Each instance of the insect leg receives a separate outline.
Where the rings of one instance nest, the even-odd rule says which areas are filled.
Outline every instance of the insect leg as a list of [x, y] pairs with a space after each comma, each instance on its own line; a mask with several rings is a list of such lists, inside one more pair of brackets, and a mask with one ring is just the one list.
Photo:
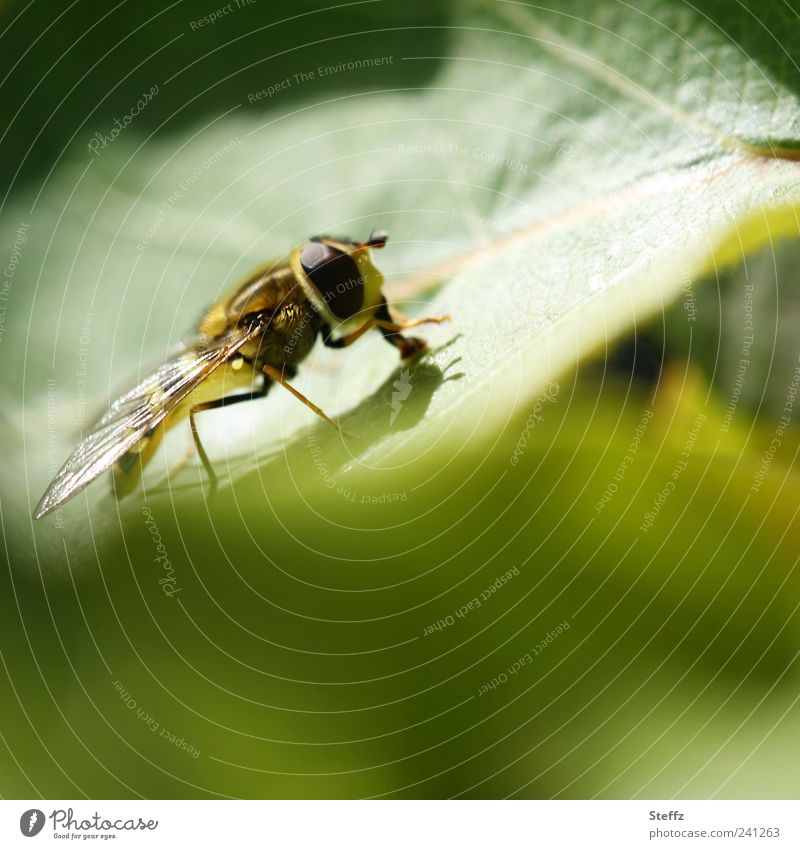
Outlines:
[[405, 319], [399, 322], [393, 321], [375, 320], [375, 325], [390, 332], [398, 332], [428, 323], [434, 323], [439, 324], [450, 320], [450, 315], [434, 317], [427, 317], [415, 319]]
[[427, 343], [422, 339], [415, 337], [405, 337], [399, 331], [426, 323], [439, 323], [449, 320], [449, 316], [425, 318], [398, 322], [394, 321], [388, 309], [385, 298], [375, 311], [374, 323], [389, 343], [395, 345], [399, 350], [402, 359], [410, 359], [424, 351], [427, 347]]
[[373, 318], [369, 318], [366, 322], [354, 331], [342, 337], [336, 339], [332, 338], [332, 331], [330, 327], [326, 325], [323, 329], [323, 344], [328, 347], [335, 348], [342, 348], [347, 347], [352, 344], [366, 332], [376, 326], [376, 322]]
[[265, 397], [270, 385], [265, 380], [259, 389], [250, 392], [227, 396], [197, 404], [191, 407], [189, 411], [189, 417], [192, 435], [196, 450], [209, 478], [211, 494], [216, 490], [218, 483], [218, 478], [199, 437], [196, 421], [196, 415], [201, 412], [233, 405], [239, 403]]
[[270, 365], [265, 365], [263, 368], [264, 373], [272, 380], [281, 385], [291, 393], [299, 400], [327, 422], [334, 427], [339, 429], [338, 425], [324, 413], [324, 411], [312, 402], [285, 380], [283, 372], [281, 370]]

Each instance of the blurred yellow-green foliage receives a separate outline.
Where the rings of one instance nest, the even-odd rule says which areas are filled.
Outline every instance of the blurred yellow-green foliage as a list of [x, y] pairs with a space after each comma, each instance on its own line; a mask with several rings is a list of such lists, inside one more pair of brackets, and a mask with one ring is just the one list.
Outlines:
[[[795, 797], [798, 792], [798, 538], [796, 281], [800, 71], [797, 3], [764, 2], [754, 11], [722, 2], [576, 0], [547, 6], [488, 2], [298, 4], [280, 10], [265, 2], [92, 5], [37, 1], [2, 8], [4, 206], [0, 226], [4, 273], [0, 302], [3, 575], [0, 590], [0, 792], [5, 797]], [[119, 388], [158, 361], [243, 272], [316, 232], [365, 234], [384, 226], [393, 237], [380, 259], [390, 299], [409, 313], [452, 313], [452, 324], [425, 330], [432, 352], [407, 372], [380, 338], [312, 355], [296, 385], [342, 421], [341, 436], [280, 395], [203, 416], [202, 433], [224, 485], [210, 500], [196, 459], [161, 478], [185, 453], [187, 433], [175, 433], [138, 492], [117, 503], [100, 480], [54, 515], [34, 524], [30, 510], [77, 440]]]

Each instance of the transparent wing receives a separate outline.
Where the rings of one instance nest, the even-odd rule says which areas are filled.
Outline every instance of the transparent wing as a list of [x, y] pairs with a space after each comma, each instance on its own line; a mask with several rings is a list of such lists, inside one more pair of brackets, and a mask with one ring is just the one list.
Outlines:
[[209, 375], [220, 366], [247, 342], [264, 332], [264, 321], [255, 321], [249, 325], [237, 328], [228, 334], [195, 349], [180, 350], [162, 366], [114, 402], [92, 431], [81, 441], [47, 489], [35, 511], [34, 518], [41, 518], [67, 500], [108, 469], [124, 454], [131, 449], [151, 430], [155, 427]]

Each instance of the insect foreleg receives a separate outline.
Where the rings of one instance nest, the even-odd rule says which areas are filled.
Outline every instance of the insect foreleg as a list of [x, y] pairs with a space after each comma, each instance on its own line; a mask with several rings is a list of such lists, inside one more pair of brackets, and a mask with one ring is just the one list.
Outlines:
[[411, 320], [394, 321], [390, 313], [385, 298], [375, 310], [374, 323], [388, 342], [398, 348], [402, 359], [410, 359], [424, 351], [427, 347], [425, 340], [415, 337], [404, 337], [400, 331], [426, 323], [441, 323], [449, 320], [449, 316], [423, 318]]
[[331, 327], [325, 326], [323, 330], [323, 345], [334, 348], [343, 348], [352, 344], [370, 329], [377, 327], [388, 341], [400, 350], [402, 359], [408, 359], [424, 351], [427, 345], [424, 340], [414, 337], [404, 337], [400, 331], [428, 323], [442, 323], [449, 320], [449, 316], [394, 320], [389, 311], [385, 298], [375, 311], [375, 316], [367, 319], [363, 325], [345, 336], [333, 339]]
[[342, 348], [347, 347], [353, 343], [369, 330], [376, 326], [376, 322], [373, 318], [369, 318], [358, 328], [345, 336], [334, 339], [332, 336], [332, 331], [330, 327], [326, 325], [323, 329], [323, 344], [328, 347], [335, 348]]

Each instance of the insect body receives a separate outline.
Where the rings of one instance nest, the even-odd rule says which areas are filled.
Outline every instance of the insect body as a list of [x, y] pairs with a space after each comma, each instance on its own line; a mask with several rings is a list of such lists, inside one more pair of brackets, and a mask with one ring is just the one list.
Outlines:
[[[211, 308], [200, 323], [198, 343], [180, 350], [154, 373], [116, 401], [74, 451], [45, 492], [33, 515], [37, 519], [52, 511], [108, 469], [113, 469], [118, 493], [132, 489], [141, 470], [153, 454], [166, 429], [188, 415], [197, 452], [214, 486], [216, 477], [198, 435], [195, 416], [202, 411], [264, 396], [274, 382], [280, 384], [332, 425], [328, 416], [287, 382], [296, 374], [298, 364], [307, 356], [319, 335], [327, 347], [348, 347], [370, 328], [377, 328], [406, 360], [425, 350], [424, 340], [401, 335], [403, 330], [424, 323], [445, 321], [448, 317], [398, 321], [393, 319], [381, 291], [384, 278], [371, 261], [370, 249], [384, 247], [388, 236], [376, 231], [365, 243], [323, 236], [314, 238], [294, 249], [287, 259], [263, 266], [247, 278], [232, 294]], [[229, 394], [233, 389], [250, 388], [246, 393]]]

